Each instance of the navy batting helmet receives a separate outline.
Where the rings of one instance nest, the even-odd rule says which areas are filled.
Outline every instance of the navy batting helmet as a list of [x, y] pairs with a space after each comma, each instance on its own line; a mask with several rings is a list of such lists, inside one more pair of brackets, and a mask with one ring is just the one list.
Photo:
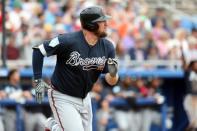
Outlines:
[[101, 10], [103, 9], [97, 6], [92, 6], [94, 7], [89, 7], [83, 10], [82, 11], [80, 14], [80, 18], [81, 24], [83, 28], [89, 31], [94, 31], [98, 30], [99, 26], [98, 26], [97, 22], [104, 21], [105, 21], [111, 18], [110, 16], [104, 14], [103, 10]]

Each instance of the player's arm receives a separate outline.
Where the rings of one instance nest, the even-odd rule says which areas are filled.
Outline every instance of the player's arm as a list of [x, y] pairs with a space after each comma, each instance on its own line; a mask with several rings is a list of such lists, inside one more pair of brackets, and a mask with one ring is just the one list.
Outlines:
[[33, 68], [33, 72], [34, 80], [41, 79], [42, 77], [42, 72], [44, 57], [44, 55], [43, 55], [38, 47], [39, 46], [37, 46], [33, 47], [32, 64]]
[[36, 100], [39, 104], [40, 103], [42, 102], [44, 98], [45, 88], [49, 87], [48, 86], [42, 79], [42, 70], [43, 66], [44, 56], [41, 52], [38, 47], [33, 47], [32, 63], [33, 69], [34, 82], [35, 88], [35, 92]]
[[49, 56], [57, 54], [59, 46], [59, 41], [58, 37], [55, 38], [51, 40], [47, 41], [46, 40], [43, 44], [33, 47], [32, 63], [33, 71], [34, 82], [36, 95], [36, 101], [40, 103], [43, 101], [44, 96], [45, 88], [49, 88], [49, 87], [42, 79], [42, 70], [43, 66], [44, 56]]
[[117, 83], [119, 78], [118, 73], [118, 62], [116, 58], [115, 60], [115, 50], [113, 45], [110, 41], [108, 44], [108, 60], [106, 62], [105, 67], [103, 72], [107, 74], [105, 74], [105, 79], [108, 84], [113, 86], [114, 85]]

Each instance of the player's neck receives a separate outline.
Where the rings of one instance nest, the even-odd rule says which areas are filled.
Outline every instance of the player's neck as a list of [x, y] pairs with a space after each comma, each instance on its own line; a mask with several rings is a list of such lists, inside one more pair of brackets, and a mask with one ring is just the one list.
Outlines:
[[84, 37], [86, 41], [89, 45], [93, 46], [97, 43], [98, 39], [98, 37], [96, 35], [91, 32], [83, 30], [82, 33], [83, 31]]

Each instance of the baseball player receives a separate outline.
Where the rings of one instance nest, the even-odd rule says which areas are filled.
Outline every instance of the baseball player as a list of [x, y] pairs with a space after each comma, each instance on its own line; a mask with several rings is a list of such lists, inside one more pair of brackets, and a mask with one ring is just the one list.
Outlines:
[[186, 96], [185, 94], [184, 101], [183, 105], [185, 110], [186, 111], [189, 122], [189, 124], [186, 130], [187, 131], [196, 131], [197, 129], [197, 54], [195, 46], [197, 42], [196, 38], [190, 37], [188, 39], [189, 46], [189, 50], [186, 52], [184, 52], [183, 47], [181, 47], [182, 51], [182, 58], [184, 73], [184, 78], [187, 89]]
[[[115, 85], [118, 80], [118, 73], [117, 75], [118, 67], [117, 62], [115, 58], [115, 50], [111, 42], [106, 39], [107, 21], [110, 17], [103, 12], [102, 8], [95, 6], [84, 9], [80, 14], [80, 18], [82, 30], [75, 32], [63, 34], [56, 37], [50, 40], [44, 41], [43, 44], [33, 47], [33, 70], [35, 86], [36, 96], [36, 100], [40, 103], [42, 102], [44, 95], [44, 90], [48, 87], [48, 95], [50, 106], [53, 112], [54, 118], [49, 118], [46, 124], [46, 130], [57, 131], [92, 131], [92, 117], [91, 100], [89, 94], [88, 94], [92, 87], [99, 77], [101, 73], [105, 73], [105, 80], [111, 85]], [[43, 56], [50, 56], [56, 54], [57, 58], [56, 66], [51, 79], [51, 84], [50, 88], [42, 79]]]

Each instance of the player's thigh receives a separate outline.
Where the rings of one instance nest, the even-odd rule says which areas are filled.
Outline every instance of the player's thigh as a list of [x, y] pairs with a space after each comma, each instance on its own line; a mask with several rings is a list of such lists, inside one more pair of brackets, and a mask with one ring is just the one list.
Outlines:
[[59, 104], [57, 103], [55, 108], [57, 109], [52, 109], [53, 111], [54, 116], [56, 120], [59, 124], [60, 127], [63, 128], [64, 131], [84, 131], [84, 130], [81, 117], [79, 113], [75, 107], [75, 106], [69, 103]]
[[55, 119], [59, 125], [60, 128], [64, 131], [84, 131], [83, 124], [82, 125], [82, 120], [81, 116], [73, 102], [67, 101], [65, 99], [61, 99], [60, 96], [54, 95], [52, 93], [51, 97], [49, 94], [49, 102], [54, 115]]

